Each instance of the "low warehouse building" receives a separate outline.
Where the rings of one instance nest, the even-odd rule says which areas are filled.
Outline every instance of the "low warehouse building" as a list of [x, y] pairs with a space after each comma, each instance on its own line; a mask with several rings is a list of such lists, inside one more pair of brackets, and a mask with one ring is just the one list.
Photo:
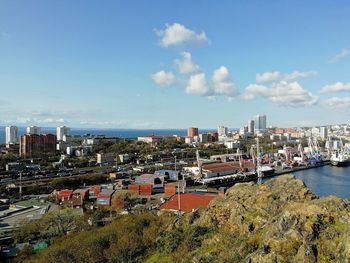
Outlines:
[[[215, 195], [204, 194], [190, 193], [186, 193], [184, 194], [180, 194], [180, 211], [183, 212], [190, 212], [197, 209], [207, 207], [210, 202], [215, 198]], [[174, 194], [168, 201], [163, 204], [160, 205], [160, 209], [163, 210], [168, 210], [176, 212], [179, 210], [179, 198], [178, 194]]]

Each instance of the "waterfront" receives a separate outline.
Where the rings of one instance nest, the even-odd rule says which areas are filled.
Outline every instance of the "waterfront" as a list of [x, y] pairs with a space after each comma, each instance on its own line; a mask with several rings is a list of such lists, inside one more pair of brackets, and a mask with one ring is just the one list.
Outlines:
[[303, 180], [309, 189], [314, 193], [319, 196], [325, 196], [334, 195], [341, 198], [350, 198], [350, 167], [337, 167], [329, 165], [321, 167], [294, 172], [293, 175], [297, 178]]

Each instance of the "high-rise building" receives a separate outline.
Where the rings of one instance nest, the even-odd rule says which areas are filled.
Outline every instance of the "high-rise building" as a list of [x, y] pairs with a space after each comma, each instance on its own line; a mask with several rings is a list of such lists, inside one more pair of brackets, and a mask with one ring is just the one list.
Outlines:
[[6, 144], [17, 144], [18, 142], [18, 130], [17, 126], [8, 126], [10, 127], [6, 127]]
[[249, 120], [248, 123], [248, 132], [254, 134], [254, 124], [255, 126], [254, 120]]
[[266, 125], [266, 115], [257, 115], [255, 118], [255, 128], [256, 130], [265, 131], [267, 126]]
[[320, 137], [323, 139], [327, 139], [328, 135], [328, 131], [327, 127], [321, 127], [320, 130]]
[[42, 132], [41, 127], [33, 126], [30, 126], [29, 128], [28, 126], [26, 130], [27, 134], [33, 134], [40, 135]]
[[200, 142], [205, 143], [207, 143], [209, 140], [209, 135], [207, 134], [199, 134], [199, 138]]
[[226, 137], [228, 133], [228, 128], [224, 126], [219, 126], [218, 129], [218, 133], [219, 137]]
[[219, 136], [217, 132], [209, 132], [208, 134], [211, 138], [209, 139], [213, 142], [219, 141], [218, 140], [218, 138]]
[[192, 138], [196, 136], [198, 136], [198, 128], [193, 127], [189, 127], [191, 128], [188, 128], [188, 134], [187, 136]]
[[20, 143], [20, 157], [31, 157], [40, 156], [44, 154], [54, 154], [56, 151], [56, 136], [51, 134], [44, 135], [40, 134], [41, 135], [35, 134], [26, 134], [28, 135], [21, 136]]
[[66, 136], [70, 135], [70, 128], [65, 126], [59, 126], [61, 127], [57, 127], [57, 140], [60, 141], [65, 140], [63, 139], [67, 137]]

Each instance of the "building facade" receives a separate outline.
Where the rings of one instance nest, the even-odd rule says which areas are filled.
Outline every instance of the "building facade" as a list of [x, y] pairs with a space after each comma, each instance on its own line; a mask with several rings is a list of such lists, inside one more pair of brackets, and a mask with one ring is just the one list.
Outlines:
[[112, 164], [116, 162], [116, 154], [112, 153], [97, 153], [96, 158], [97, 165], [98, 164]]
[[193, 127], [189, 127], [191, 128], [188, 128], [188, 132], [187, 137], [191, 137], [192, 138], [199, 135], [198, 130], [198, 128]]
[[255, 124], [254, 120], [249, 120], [248, 123], [248, 132], [252, 134], [254, 134], [254, 130]]
[[66, 137], [70, 135], [70, 128], [65, 126], [60, 126], [59, 128], [58, 126], [56, 130], [57, 140], [60, 141], [64, 140], [64, 138], [68, 138]]
[[199, 138], [201, 143], [208, 143], [209, 141], [209, 135], [207, 134], [199, 134]]
[[17, 126], [8, 126], [10, 127], [6, 127], [6, 144], [17, 144], [18, 142], [18, 130]]
[[226, 137], [228, 133], [228, 128], [224, 126], [219, 126], [218, 129], [218, 136], [221, 137]]
[[255, 129], [261, 131], [265, 131], [267, 127], [266, 122], [266, 115], [257, 115], [255, 118]]
[[20, 152], [19, 150], [20, 157], [26, 158], [29, 157], [36, 157], [40, 156], [44, 154], [55, 154], [56, 152], [56, 136], [51, 134], [44, 135], [30, 134], [26, 134], [28, 135], [21, 136], [20, 143]]
[[219, 138], [219, 134], [216, 132], [209, 132], [208, 135], [211, 136], [211, 141], [213, 142], [217, 142]]
[[41, 127], [34, 126], [30, 126], [29, 128], [28, 126], [26, 130], [27, 134], [32, 134], [41, 135], [42, 132]]
[[328, 131], [327, 127], [321, 127], [320, 130], [320, 136], [323, 140], [327, 139], [328, 135]]

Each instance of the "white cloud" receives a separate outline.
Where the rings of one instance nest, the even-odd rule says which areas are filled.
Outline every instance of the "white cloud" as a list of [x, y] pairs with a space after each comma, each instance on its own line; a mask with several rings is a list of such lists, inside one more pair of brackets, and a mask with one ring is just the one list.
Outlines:
[[304, 78], [314, 76], [318, 74], [318, 72], [316, 71], [300, 71], [296, 70], [291, 73], [287, 73], [282, 75], [279, 71], [269, 72], [265, 72], [260, 74], [256, 74], [256, 82], [259, 83], [273, 82], [280, 81], [291, 81], [300, 78]]
[[268, 88], [266, 86], [257, 84], [251, 84], [246, 87], [245, 92], [243, 96], [243, 98], [247, 100], [251, 100], [255, 99], [258, 95], [263, 95], [263, 97], [266, 93], [266, 95], [270, 92]]
[[318, 97], [314, 95], [306, 90], [297, 82], [291, 82], [282, 81], [273, 84], [269, 87], [263, 86], [265, 85], [252, 84], [246, 87], [245, 93], [243, 97], [248, 100], [255, 99], [258, 95], [272, 102], [282, 106], [289, 106], [293, 107], [304, 106], [310, 106], [315, 105], [318, 101]]
[[329, 63], [336, 63], [342, 59], [348, 56], [349, 54], [350, 56], [350, 50], [345, 48], [344, 47], [341, 51], [329, 60]]
[[171, 72], [167, 72], [163, 70], [160, 71], [155, 73], [151, 75], [152, 80], [159, 86], [163, 87], [168, 86], [174, 83], [175, 79], [175, 77], [173, 73]]
[[24, 116], [20, 116], [13, 120], [4, 120], [5, 123], [13, 123], [25, 125], [26, 124], [35, 124], [52, 125], [54, 124], [59, 125], [69, 122], [63, 118], [47, 118], [43, 119], [34, 117]]
[[214, 93], [218, 95], [226, 95], [230, 97], [236, 96], [237, 90], [234, 83], [233, 82], [230, 78], [228, 69], [224, 66], [221, 66], [213, 72], [213, 76], [212, 77]]
[[347, 83], [337, 82], [331, 85], [328, 85], [324, 86], [321, 90], [322, 93], [331, 92], [338, 92], [345, 91], [350, 92], [350, 83]]
[[191, 75], [190, 78], [186, 87], [186, 93], [192, 95], [196, 95], [205, 96], [210, 95], [209, 92], [209, 88], [207, 85], [204, 73], [197, 73], [199, 74]]
[[276, 81], [280, 78], [280, 73], [277, 71], [273, 72], [265, 72], [260, 74], [256, 74], [256, 82], [259, 83], [269, 82]]
[[349, 108], [350, 106], [350, 97], [333, 97], [326, 100], [326, 104], [331, 107], [338, 108]]
[[175, 63], [178, 67], [180, 73], [184, 74], [196, 72], [200, 69], [200, 67], [192, 61], [191, 53], [187, 52], [183, 52], [182, 54], [181, 52], [182, 58], [182, 60], [175, 60]]
[[187, 28], [183, 25], [178, 23], [173, 23], [172, 25], [166, 24], [166, 28], [163, 30], [156, 30], [156, 34], [161, 38], [160, 41], [161, 46], [166, 47], [173, 45], [179, 45], [188, 42], [196, 43], [207, 42], [208, 40], [204, 31], [200, 32], [202, 33], [197, 33]]
[[297, 71], [297, 70], [290, 73], [284, 74], [283, 80], [287, 81], [291, 81], [296, 79], [299, 78], [303, 78], [317, 75], [319, 73], [316, 71]]

